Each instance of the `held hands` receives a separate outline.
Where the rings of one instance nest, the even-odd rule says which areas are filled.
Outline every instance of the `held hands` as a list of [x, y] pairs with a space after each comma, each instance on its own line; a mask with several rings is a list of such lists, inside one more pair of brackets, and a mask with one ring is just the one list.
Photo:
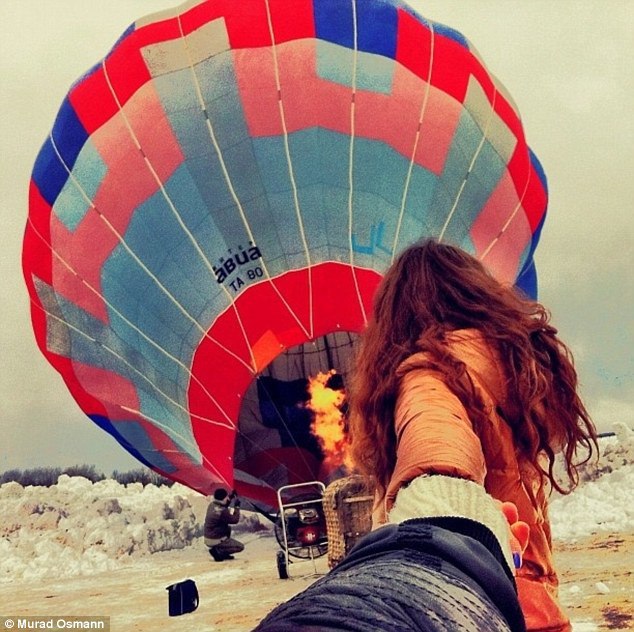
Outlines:
[[520, 568], [522, 564], [522, 556], [527, 547], [529, 538], [529, 525], [519, 520], [518, 510], [514, 503], [498, 501], [487, 493], [483, 485], [469, 480], [443, 475], [421, 475], [399, 489], [396, 500], [389, 512], [388, 518], [389, 522], [396, 523], [419, 517], [442, 517], [453, 516], [471, 519], [489, 528], [501, 545], [506, 560], [510, 567]]
[[515, 504], [507, 501], [508, 502], [499, 502], [500, 508], [506, 519], [509, 524], [510, 530], [510, 541], [514, 564], [516, 569], [522, 568], [522, 557], [527, 547], [530, 534], [530, 527], [526, 522], [520, 521], [517, 508]]

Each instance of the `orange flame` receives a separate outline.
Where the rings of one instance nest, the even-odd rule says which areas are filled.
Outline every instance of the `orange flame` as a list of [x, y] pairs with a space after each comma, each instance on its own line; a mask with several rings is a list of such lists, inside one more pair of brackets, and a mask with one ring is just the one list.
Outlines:
[[345, 401], [345, 394], [343, 390], [337, 390], [330, 388], [326, 385], [331, 376], [335, 374], [334, 369], [324, 373], [320, 373], [313, 378], [309, 378], [308, 392], [310, 397], [307, 407], [314, 413], [314, 419], [311, 425], [311, 432], [316, 436], [325, 455], [324, 465], [329, 472], [342, 465], [350, 469], [351, 461], [347, 452], [348, 444], [345, 432], [344, 416], [341, 409]]

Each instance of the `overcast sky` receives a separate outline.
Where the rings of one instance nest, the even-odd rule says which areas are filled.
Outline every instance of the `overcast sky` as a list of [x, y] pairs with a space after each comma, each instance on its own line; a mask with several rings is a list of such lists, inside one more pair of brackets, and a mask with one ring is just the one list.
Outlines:
[[[600, 429], [609, 431], [612, 421], [626, 421], [634, 428], [634, 262], [634, 75], [631, 64], [634, 47], [634, 1], [628, 0], [414, 0], [410, 3], [425, 16], [458, 29], [474, 44], [487, 65], [511, 93], [522, 114], [528, 142], [544, 166], [550, 189], [549, 213], [536, 254], [541, 301], [552, 311], [554, 323], [575, 354], [584, 398]], [[177, 4], [172, 0], [5, 0], [1, 4], [0, 73], [1, 187], [0, 314], [0, 424], [0, 470], [52, 465], [93, 464], [104, 471], [137, 467], [138, 463], [80, 412], [60, 377], [37, 349], [31, 327], [27, 295], [20, 264], [22, 237], [26, 220], [28, 184], [34, 160], [71, 83], [105, 54], [128, 25], [141, 16]]]

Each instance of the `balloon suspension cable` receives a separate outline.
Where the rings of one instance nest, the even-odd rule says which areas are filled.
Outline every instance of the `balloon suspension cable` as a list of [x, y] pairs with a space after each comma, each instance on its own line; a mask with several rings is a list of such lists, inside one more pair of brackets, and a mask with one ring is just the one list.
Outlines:
[[523, 191], [515, 207], [512, 211], [499, 231], [479, 257], [479, 260], [482, 261], [486, 258], [497, 243], [506, 231], [522, 207], [523, 202], [527, 193], [533, 171], [530, 167], [530, 157], [527, 151], [527, 155], [526, 159], [528, 164], [526, 169], [527, 173], [527, 177]]
[[397, 248], [398, 240], [400, 236], [411, 179], [420, 142], [423, 123], [424, 122], [431, 90], [434, 58], [435, 34], [433, 23], [429, 22], [427, 24], [430, 34], [430, 48], [429, 61], [423, 97], [411, 155], [404, 186], [394, 239], [392, 245], [391, 262], [394, 262], [397, 252]]
[[494, 89], [493, 96], [486, 121], [484, 129], [476, 150], [473, 155], [466, 173], [461, 183], [453, 203], [438, 237], [438, 241], [442, 243], [446, 231], [457, 208], [469, 178], [481, 153], [488, 136], [489, 128], [494, 117], [495, 113], [495, 105], [498, 93], [497, 87], [494, 83]]
[[368, 321], [355, 269], [354, 262], [353, 231], [352, 232], [353, 220], [354, 176], [354, 143], [356, 131], [356, 103], [357, 81], [358, 57], [358, 34], [357, 11], [356, 0], [351, 0], [352, 14], [353, 40], [353, 57], [352, 78], [350, 108], [350, 131], [348, 173], [348, 236], [349, 252], [351, 268], [356, 294], [363, 319], [363, 324], [366, 325]]

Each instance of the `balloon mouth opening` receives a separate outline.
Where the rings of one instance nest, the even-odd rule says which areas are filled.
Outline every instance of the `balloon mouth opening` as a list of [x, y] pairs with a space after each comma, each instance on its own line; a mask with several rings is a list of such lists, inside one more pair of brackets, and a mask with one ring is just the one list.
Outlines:
[[233, 461], [245, 473], [255, 476], [275, 490], [284, 485], [313, 480], [328, 482], [347, 474], [350, 467], [347, 451], [347, 406], [345, 391], [358, 334], [354, 332], [338, 331], [289, 348], [274, 359], [251, 382], [244, 395], [239, 414]]

